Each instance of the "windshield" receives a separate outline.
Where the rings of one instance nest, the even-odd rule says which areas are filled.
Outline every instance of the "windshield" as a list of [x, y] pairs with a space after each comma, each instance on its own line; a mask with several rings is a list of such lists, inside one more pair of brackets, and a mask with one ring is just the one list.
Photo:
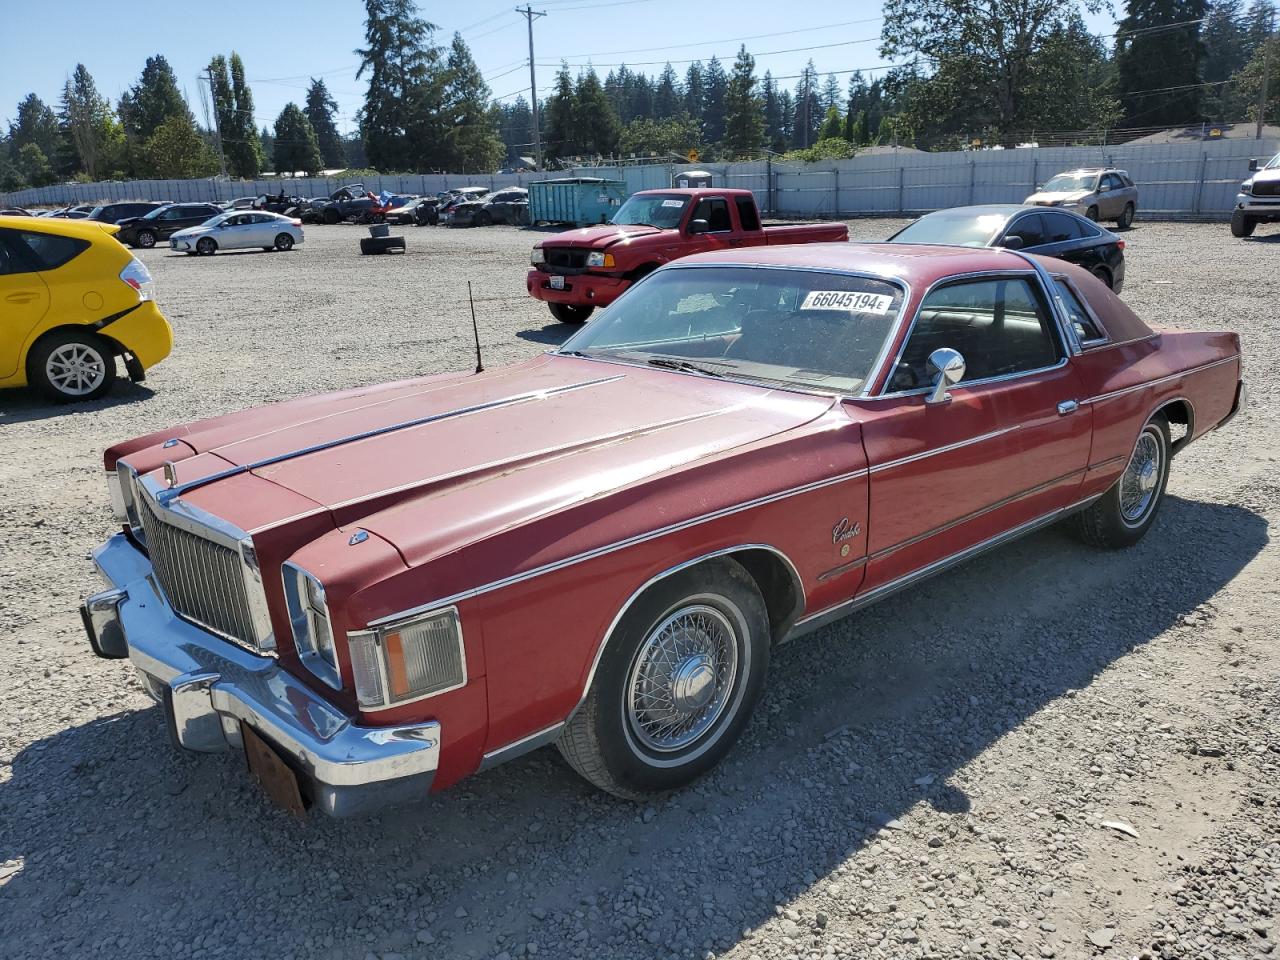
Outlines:
[[679, 225], [685, 207], [689, 201], [689, 197], [678, 195], [632, 195], [620, 208], [613, 218], [612, 223], [618, 225], [648, 225], [665, 229], [672, 229]]
[[1005, 225], [1007, 217], [1003, 214], [985, 214], [977, 215], [960, 211], [939, 211], [920, 218], [889, 239], [891, 243], [903, 243], [939, 244], [978, 247], [989, 246]]
[[143, 219], [155, 219], [162, 213], [172, 208], [169, 206], [162, 206], [154, 209], [143, 215]]
[[1280, 169], [1280, 154], [1277, 154], [1267, 163], [1263, 169]]
[[676, 368], [709, 375], [756, 380], [795, 389], [832, 393], [851, 393], [861, 389], [894, 325], [903, 302], [903, 289], [884, 280], [807, 270], [715, 266], [663, 269], [633, 288], [566, 343], [560, 352]]
[[1091, 191], [1095, 189], [1097, 181], [1097, 174], [1060, 174], [1047, 182], [1043, 188], [1043, 193]]

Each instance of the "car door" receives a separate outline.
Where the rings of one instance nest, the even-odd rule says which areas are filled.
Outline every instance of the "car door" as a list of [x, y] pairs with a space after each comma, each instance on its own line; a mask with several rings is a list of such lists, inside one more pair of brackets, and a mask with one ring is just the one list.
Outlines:
[[44, 317], [50, 306], [50, 293], [46, 284], [38, 271], [39, 266], [16, 230], [0, 229], [0, 377], [10, 377], [17, 373], [23, 347], [31, 333]]
[[253, 246], [253, 226], [251, 222], [253, 214], [240, 214], [226, 218], [214, 234], [214, 238], [221, 249], [239, 249]]
[[1113, 219], [1120, 215], [1126, 201], [1123, 192], [1124, 184], [1117, 175], [1108, 173], [1102, 176], [1100, 186], [1105, 188], [1100, 191], [1098, 203], [1101, 219]]
[[705, 233], [688, 235], [684, 253], [713, 251], [737, 245], [741, 238], [734, 233], [728, 201], [722, 197], [703, 197], [694, 207], [689, 216], [688, 225], [697, 220], [705, 220], [709, 228]]
[[1018, 215], [1010, 221], [1002, 235], [995, 240], [993, 246], [1006, 246], [1006, 240], [1011, 237], [1018, 237], [1021, 243], [1013, 249], [1034, 250], [1043, 246], [1045, 241], [1045, 231], [1042, 215], [1038, 212], [1029, 212]]
[[271, 215], [262, 213], [246, 214], [245, 241], [245, 247], [269, 247], [274, 245], [274, 237], [277, 232], [276, 227], [277, 221]]
[[[1012, 530], [1040, 520], [1073, 503], [1088, 463], [1092, 429], [1089, 407], [1080, 405], [1081, 385], [1069, 359], [1075, 340], [1067, 337], [1036, 272], [1012, 271], [945, 281], [925, 293], [881, 397], [861, 403], [866, 416], [862, 429], [870, 466], [869, 551], [864, 591], [884, 590], [932, 565], [961, 555]], [[964, 356], [968, 371], [943, 402], [929, 402], [934, 376], [928, 367], [930, 353], [946, 346]]]
[[1096, 238], [1100, 235], [1097, 228], [1089, 223], [1087, 233], [1084, 226], [1086, 222], [1062, 212], [1046, 211], [1040, 215], [1043, 229], [1043, 244], [1028, 251], [1078, 264], [1090, 269], [1101, 262], [1096, 247]]

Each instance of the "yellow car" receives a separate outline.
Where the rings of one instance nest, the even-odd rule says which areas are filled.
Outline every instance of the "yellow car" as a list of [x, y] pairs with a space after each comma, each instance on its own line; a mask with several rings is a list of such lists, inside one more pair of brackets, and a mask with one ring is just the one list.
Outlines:
[[52, 400], [63, 402], [95, 399], [111, 388], [117, 376], [117, 356], [134, 382], [144, 379], [146, 370], [168, 356], [172, 346], [172, 330], [154, 302], [152, 275], [113, 236], [118, 226], [88, 221], [0, 215], [0, 388], [30, 385]]

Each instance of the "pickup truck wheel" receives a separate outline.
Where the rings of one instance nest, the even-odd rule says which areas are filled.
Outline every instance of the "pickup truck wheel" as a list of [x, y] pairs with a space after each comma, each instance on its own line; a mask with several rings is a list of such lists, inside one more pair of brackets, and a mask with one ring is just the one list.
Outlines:
[[1144, 426], [1137, 439], [1124, 472], [1114, 486], [1086, 509], [1073, 518], [1076, 533], [1086, 543], [1092, 546], [1119, 550], [1137, 543], [1151, 527], [1163, 498], [1169, 474], [1171, 445], [1168, 423], [1159, 413]]
[[584, 323], [594, 311], [594, 307], [569, 304], [549, 303], [548, 306], [551, 313], [559, 322], [577, 324]]
[[114, 352], [103, 339], [89, 331], [68, 330], [63, 332], [49, 335], [37, 343], [30, 353], [27, 366], [28, 382], [48, 399], [62, 403], [97, 399], [112, 387], [117, 375]]
[[1257, 222], [1254, 218], [1243, 214], [1240, 210], [1233, 212], [1230, 226], [1232, 235], [1237, 238], [1244, 238], [1252, 236], [1255, 230]]
[[762, 690], [769, 657], [769, 621], [762, 595], [745, 569], [730, 559], [715, 559], [675, 574], [650, 588], [626, 611], [609, 638], [587, 698], [562, 731], [556, 745], [569, 764], [592, 784], [619, 797], [636, 800], [684, 786], [711, 770], [729, 751], [748, 720]]

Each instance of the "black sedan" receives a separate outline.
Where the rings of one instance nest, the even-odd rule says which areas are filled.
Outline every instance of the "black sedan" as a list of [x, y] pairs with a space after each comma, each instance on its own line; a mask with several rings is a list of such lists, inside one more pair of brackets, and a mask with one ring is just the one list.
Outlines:
[[159, 202], [125, 201], [96, 206], [86, 219], [101, 222], [114, 224], [126, 219], [142, 217], [153, 210], [166, 204]]
[[1122, 290], [1125, 272], [1124, 240], [1084, 217], [1065, 211], [1018, 205], [981, 205], [942, 210], [922, 216], [889, 238], [892, 243], [935, 244], [983, 247], [1003, 247], [1062, 259], [1086, 268], [1118, 293]]
[[174, 232], [198, 225], [225, 212], [217, 205], [210, 203], [195, 203], [191, 204], [171, 204], [159, 207], [142, 217], [127, 219], [119, 222], [120, 230], [116, 237], [121, 243], [146, 249], [153, 248], [158, 241], [167, 240]]

